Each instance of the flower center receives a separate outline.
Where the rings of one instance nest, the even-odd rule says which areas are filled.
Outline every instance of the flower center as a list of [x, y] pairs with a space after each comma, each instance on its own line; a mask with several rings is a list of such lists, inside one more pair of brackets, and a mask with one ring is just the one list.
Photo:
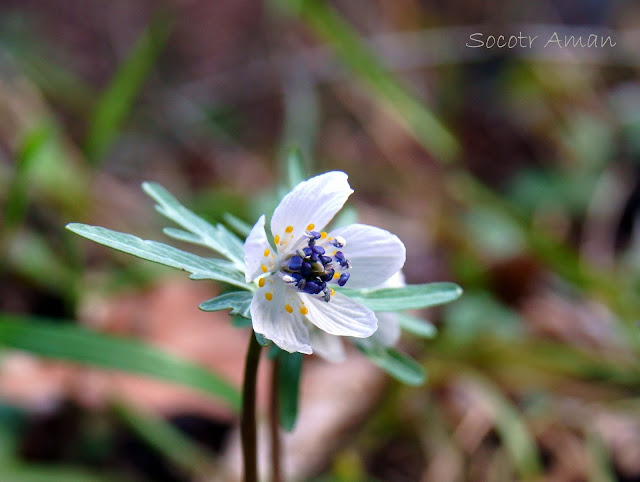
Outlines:
[[[324, 241], [326, 234], [310, 230], [304, 234], [308, 238], [307, 246], [299, 249], [293, 254], [283, 259], [280, 269], [283, 281], [294, 286], [299, 290], [312, 295], [321, 295], [322, 299], [329, 302], [334, 291], [327, 285], [334, 280], [340, 286], [344, 286], [347, 282], [350, 275], [349, 271], [351, 264], [339, 249], [345, 246], [346, 242], [342, 237], [328, 238]], [[334, 249], [331, 256], [327, 255], [326, 249], [331, 245]], [[324, 247], [317, 242], [322, 238]]]

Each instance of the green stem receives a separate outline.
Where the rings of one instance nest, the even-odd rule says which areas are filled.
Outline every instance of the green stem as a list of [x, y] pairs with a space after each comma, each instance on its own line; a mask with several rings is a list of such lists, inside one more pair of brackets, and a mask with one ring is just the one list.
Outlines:
[[257, 462], [256, 409], [256, 385], [258, 365], [260, 358], [261, 346], [257, 341], [254, 333], [252, 332], [247, 353], [244, 377], [242, 406], [241, 427], [241, 434], [244, 463], [244, 482], [258, 482]]
[[280, 458], [280, 439], [279, 428], [280, 424], [279, 409], [279, 370], [280, 366], [279, 357], [276, 357], [273, 361], [272, 366], [271, 387], [269, 413], [269, 423], [271, 443], [271, 452], [272, 482], [282, 482]]

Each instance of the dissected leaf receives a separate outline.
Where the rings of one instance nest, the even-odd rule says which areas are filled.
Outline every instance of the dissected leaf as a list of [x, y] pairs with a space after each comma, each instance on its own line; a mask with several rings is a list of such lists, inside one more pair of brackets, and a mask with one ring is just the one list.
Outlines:
[[199, 305], [199, 309], [206, 311], [218, 311], [228, 309], [230, 309], [230, 315], [238, 315], [248, 319], [251, 319], [250, 309], [251, 301], [253, 297], [253, 293], [245, 291], [236, 291], [234, 292], [226, 293], [204, 302]]
[[374, 290], [342, 290], [343, 293], [353, 299], [360, 302], [372, 310], [377, 311], [394, 311], [424, 308], [439, 305], [453, 301], [461, 296], [463, 291], [459, 286], [453, 283], [444, 282], [410, 285], [399, 287], [385, 288]]
[[156, 183], [146, 182], [142, 184], [144, 191], [158, 203], [156, 207], [159, 213], [176, 223], [193, 235], [186, 236], [183, 231], [172, 228], [168, 228], [165, 233], [175, 238], [185, 241], [200, 244], [206, 246], [232, 261], [239, 268], [244, 268], [244, 250], [242, 241], [224, 226], [220, 224], [213, 225], [184, 206], [162, 186]]
[[402, 329], [417, 336], [425, 338], [431, 338], [435, 336], [437, 332], [436, 327], [430, 322], [405, 313], [394, 313]]
[[356, 341], [356, 345], [364, 355], [390, 375], [399, 381], [408, 385], [417, 386], [422, 385], [426, 379], [426, 375], [422, 366], [416, 361], [410, 357], [392, 348], [388, 348], [380, 346], [374, 346], [370, 344], [360, 343]]
[[223, 218], [226, 223], [234, 230], [245, 239], [249, 234], [251, 230], [252, 226], [236, 216], [228, 212], [223, 214]]
[[132, 255], [164, 265], [184, 270], [192, 273], [191, 279], [210, 279], [230, 284], [245, 289], [252, 289], [245, 281], [244, 276], [232, 263], [223, 260], [208, 258], [204, 258], [152, 240], [144, 240], [132, 235], [111, 230], [101, 227], [75, 223], [67, 224], [68, 229], [83, 237]]
[[260, 333], [254, 332], [255, 337], [257, 341], [262, 347], [266, 347], [270, 345], [271, 344], [271, 340], [267, 339], [264, 335]]

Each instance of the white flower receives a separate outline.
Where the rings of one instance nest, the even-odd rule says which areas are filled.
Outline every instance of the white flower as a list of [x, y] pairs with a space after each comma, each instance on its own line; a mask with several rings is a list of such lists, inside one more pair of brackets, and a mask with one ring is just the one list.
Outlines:
[[[395, 312], [374, 312], [378, 321], [378, 329], [369, 337], [356, 340], [358, 344], [371, 348], [375, 346], [390, 347], [395, 345], [399, 339], [401, 334], [401, 330], [399, 322]], [[345, 354], [344, 345], [342, 339], [336, 336], [321, 332], [318, 329], [311, 338], [311, 346], [315, 353], [332, 362], [342, 362], [345, 358]], [[373, 288], [374, 289], [397, 287], [401, 287], [406, 285], [404, 274], [400, 270], [380, 285]]]
[[334, 171], [317, 176], [301, 183], [285, 196], [275, 210], [271, 222], [275, 250], [268, 241], [265, 230], [265, 215], [261, 216], [252, 229], [245, 243], [245, 275], [247, 283], [257, 280], [258, 286], [251, 303], [252, 328], [288, 352], [313, 353], [312, 345], [319, 354], [331, 349], [323, 346], [324, 334], [362, 338], [370, 337], [377, 330], [378, 320], [372, 311], [335, 290], [332, 286], [343, 286], [348, 283], [351, 288], [368, 288], [378, 286], [401, 269], [405, 261], [405, 246], [396, 236], [382, 229], [362, 224], [354, 224], [328, 232], [322, 231], [344, 204], [352, 192], [344, 172]]

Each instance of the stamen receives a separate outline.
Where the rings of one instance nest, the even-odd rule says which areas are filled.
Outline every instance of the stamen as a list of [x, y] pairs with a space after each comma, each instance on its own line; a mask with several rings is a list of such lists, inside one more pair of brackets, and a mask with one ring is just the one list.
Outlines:
[[293, 312], [293, 308], [288, 304], [285, 305], [285, 309], [288, 313], [292, 313]]
[[274, 239], [275, 244], [279, 244], [280, 240], [280, 236], [275, 234]]
[[265, 299], [266, 297], [267, 301], [272, 301], [273, 297], [273, 294], [270, 292], [266, 292], [265, 295]]
[[265, 257], [269, 256], [270, 252], [270, 249], [266, 248], [268, 249], [265, 249], [264, 254], [263, 252], [264, 256]]
[[303, 265], [303, 258], [300, 256], [296, 255], [292, 257], [291, 258], [289, 262], [289, 269], [293, 271], [295, 271], [300, 270]]
[[265, 278], [260, 278], [258, 282], [258, 284], [260, 288], [264, 287], [265, 283]]
[[261, 265], [261, 269], [263, 273], [266, 273], [268, 270], [267, 266], [265, 265]]
[[346, 284], [350, 276], [350, 273], [346, 272], [342, 274], [341, 274], [339, 279], [338, 281], [338, 285], [342, 287], [343, 286]]
[[[345, 286], [350, 276], [347, 270], [351, 267], [351, 263], [346, 258], [343, 252], [338, 250], [346, 244], [344, 237], [327, 238], [327, 233], [313, 231], [315, 225], [309, 224], [303, 235], [307, 238], [306, 246], [297, 247], [294, 254], [288, 255], [281, 264], [281, 278], [285, 283], [296, 286], [298, 290], [311, 295], [317, 295], [326, 302], [330, 301], [334, 291], [327, 286], [328, 282], [336, 281], [339, 286]], [[331, 257], [326, 254], [326, 246], [330, 243], [338, 249], [332, 249]], [[328, 243], [321, 246], [315, 243], [320, 239], [327, 239]], [[292, 232], [294, 227], [288, 226], [284, 231]], [[285, 245], [288, 241], [283, 241], [279, 246]], [[336, 270], [340, 266], [340, 273]]]
[[330, 243], [339, 248], [346, 246], [346, 239], [341, 236], [336, 236], [334, 240]]
[[293, 229], [294, 229], [293, 226], [288, 226], [285, 228], [285, 232], [288, 233], [292, 233]]
[[300, 313], [303, 315], [304, 315], [308, 314], [308, 310], [305, 306], [301, 306], [299, 309]]

